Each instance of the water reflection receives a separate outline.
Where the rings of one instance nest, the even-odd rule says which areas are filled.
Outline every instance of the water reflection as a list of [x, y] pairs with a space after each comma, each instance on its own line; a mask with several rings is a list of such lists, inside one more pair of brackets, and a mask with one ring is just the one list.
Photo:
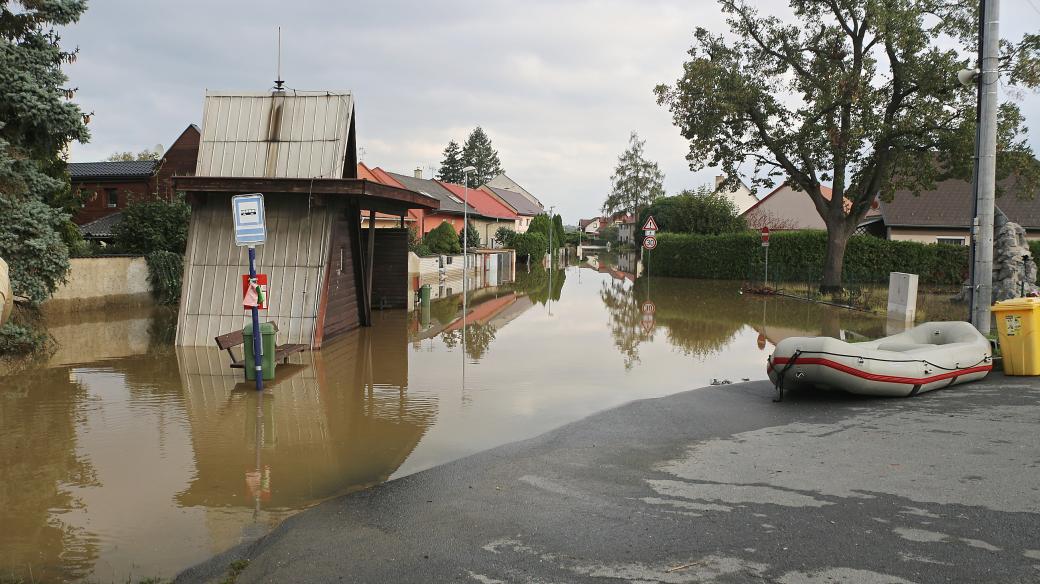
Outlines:
[[435, 299], [428, 310], [374, 312], [375, 326], [335, 339], [318, 352], [295, 355], [263, 393], [253, 391], [228, 364], [228, 356], [214, 348], [172, 348], [165, 315], [131, 310], [79, 322], [72, 318], [54, 328], [64, 345], [48, 365], [0, 376], [0, 544], [0, 574], [42, 581], [116, 581], [169, 575], [238, 543], [258, 536], [289, 515], [334, 495], [380, 483], [510, 441], [528, 438], [595, 412], [635, 399], [660, 396], [705, 385], [713, 378], [764, 378], [764, 357], [775, 343], [791, 334], [880, 335], [885, 323], [882, 319], [788, 299], [741, 296], [736, 283], [653, 279], [623, 269], [619, 262], [590, 258], [571, 268], [520, 267], [512, 284], [476, 286], [464, 299], [457, 294]]

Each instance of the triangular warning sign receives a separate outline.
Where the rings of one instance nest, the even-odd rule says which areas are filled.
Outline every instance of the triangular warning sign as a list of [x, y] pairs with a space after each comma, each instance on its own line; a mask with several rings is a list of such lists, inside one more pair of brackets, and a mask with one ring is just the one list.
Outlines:
[[649, 216], [642, 229], [647, 230], [657, 231], [658, 227], [653, 217]]

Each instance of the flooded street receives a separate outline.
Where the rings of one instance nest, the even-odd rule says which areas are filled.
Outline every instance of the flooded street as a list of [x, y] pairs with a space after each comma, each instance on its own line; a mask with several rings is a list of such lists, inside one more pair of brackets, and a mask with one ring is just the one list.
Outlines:
[[[882, 317], [783, 298], [740, 295], [738, 282], [636, 278], [613, 263], [594, 260], [551, 273], [517, 267], [517, 281], [470, 291], [465, 310], [461, 295], [436, 290], [430, 309], [376, 311], [374, 326], [339, 337], [317, 352], [294, 355], [259, 395], [217, 348], [173, 348], [170, 312], [139, 309], [52, 318], [51, 331], [61, 346], [46, 365], [0, 376], [0, 576], [51, 581], [123, 582], [167, 576], [236, 544], [259, 537], [284, 518], [325, 499], [438, 465], [497, 445], [528, 438], [602, 410], [637, 399], [662, 396], [724, 380], [765, 379], [765, 360], [776, 342], [791, 335], [883, 336], [886, 324]], [[924, 302], [926, 319], [957, 318], [953, 306]]]

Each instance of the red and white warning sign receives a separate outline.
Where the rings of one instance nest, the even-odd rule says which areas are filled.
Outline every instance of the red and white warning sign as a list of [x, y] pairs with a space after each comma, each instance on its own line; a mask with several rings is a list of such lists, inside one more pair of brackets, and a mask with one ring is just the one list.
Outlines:
[[257, 274], [257, 282], [260, 288], [259, 295], [254, 287], [252, 290], [249, 284], [249, 275], [242, 275], [242, 283], [243, 305], [244, 309], [251, 309], [254, 305], [260, 310], [267, 310], [269, 305], [268, 290], [268, 278], [267, 274]]
[[642, 229], [645, 231], [657, 231], [658, 227], [653, 217], [654, 216], [649, 216], [644, 224]]
[[763, 247], [769, 247], [770, 231], [767, 225], [761, 229], [761, 239]]

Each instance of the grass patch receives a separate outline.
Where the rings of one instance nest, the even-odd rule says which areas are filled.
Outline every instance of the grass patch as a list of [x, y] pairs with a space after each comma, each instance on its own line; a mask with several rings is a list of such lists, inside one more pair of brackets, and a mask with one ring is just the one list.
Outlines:
[[220, 584], [235, 584], [238, 576], [249, 566], [249, 559], [241, 559], [233, 562], [229, 565], [228, 574], [224, 579], [220, 581]]

